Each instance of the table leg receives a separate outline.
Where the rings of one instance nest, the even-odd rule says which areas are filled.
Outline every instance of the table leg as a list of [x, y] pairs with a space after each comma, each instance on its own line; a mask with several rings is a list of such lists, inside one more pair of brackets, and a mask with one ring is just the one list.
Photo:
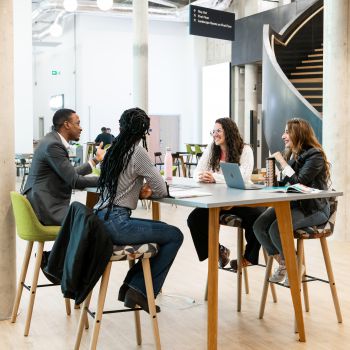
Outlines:
[[301, 302], [300, 290], [299, 275], [297, 271], [297, 265], [295, 249], [291, 214], [290, 209], [290, 202], [276, 202], [274, 206], [276, 213], [281, 240], [290, 285], [290, 289], [293, 303], [297, 327], [299, 334], [299, 340], [302, 342], [306, 342], [304, 325]]
[[219, 235], [219, 216], [220, 208], [209, 208], [209, 229], [208, 233], [209, 235], [208, 239], [209, 247], [208, 270], [208, 307], [207, 338], [207, 342], [208, 349], [213, 350], [217, 350], [217, 341], [218, 319], [218, 257]]
[[153, 201], [152, 204], [152, 219], [155, 220], [160, 220], [160, 203], [158, 202]]
[[92, 209], [97, 202], [98, 202], [100, 195], [99, 193], [92, 192], [88, 191], [87, 193], [86, 200], [86, 205], [87, 207]]

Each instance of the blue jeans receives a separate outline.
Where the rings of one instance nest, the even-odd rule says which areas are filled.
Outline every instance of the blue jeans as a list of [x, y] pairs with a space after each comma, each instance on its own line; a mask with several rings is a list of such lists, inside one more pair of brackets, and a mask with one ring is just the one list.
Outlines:
[[[107, 209], [103, 209], [97, 213], [98, 217], [105, 223], [106, 229], [110, 236], [114, 244], [119, 245], [148, 243], [157, 243], [160, 247], [157, 255], [150, 259], [151, 270], [153, 282], [154, 293], [155, 298], [161, 289], [170, 268], [183, 241], [183, 234], [178, 228], [159, 221], [143, 219], [131, 218], [131, 209], [120, 207], [114, 207], [110, 213], [108, 220], [104, 221], [104, 216], [106, 213]], [[146, 296], [146, 292], [141, 260], [139, 260], [128, 272], [126, 277], [124, 283]]]
[[[262, 213], [252, 226], [257, 239], [270, 256], [278, 254], [284, 259], [279, 231], [274, 208], [269, 207], [263, 214]], [[318, 211], [309, 215], [305, 215], [299, 207], [292, 207], [291, 211], [293, 230], [315, 225], [320, 225], [326, 222], [330, 215], [330, 209], [328, 204], [322, 211]]]

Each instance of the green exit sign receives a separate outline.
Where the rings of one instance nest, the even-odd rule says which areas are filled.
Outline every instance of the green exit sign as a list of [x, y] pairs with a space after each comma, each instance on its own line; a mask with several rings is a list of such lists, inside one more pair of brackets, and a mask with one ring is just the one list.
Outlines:
[[51, 75], [59, 75], [62, 73], [58, 70], [52, 70], [51, 73]]

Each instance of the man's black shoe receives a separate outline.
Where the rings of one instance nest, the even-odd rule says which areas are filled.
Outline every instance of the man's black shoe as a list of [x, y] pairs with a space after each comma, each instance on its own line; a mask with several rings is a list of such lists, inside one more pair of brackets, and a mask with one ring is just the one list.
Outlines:
[[123, 283], [119, 290], [118, 296], [118, 300], [122, 302], [124, 302], [126, 293], [128, 291], [129, 287], [127, 284]]
[[44, 251], [42, 257], [41, 265], [41, 269], [46, 278], [52, 283], [56, 285], [60, 285], [61, 283], [61, 281], [57, 278], [46, 271], [46, 268], [48, 264], [49, 254], [50, 256], [50, 251]]
[[[129, 288], [126, 293], [125, 297], [124, 306], [128, 307], [129, 308], [135, 308], [137, 304], [139, 306], [148, 313], [149, 313], [148, 303], [147, 300], [142, 294], [131, 288]], [[159, 306], [156, 305], [156, 313], [158, 313], [161, 311]]]

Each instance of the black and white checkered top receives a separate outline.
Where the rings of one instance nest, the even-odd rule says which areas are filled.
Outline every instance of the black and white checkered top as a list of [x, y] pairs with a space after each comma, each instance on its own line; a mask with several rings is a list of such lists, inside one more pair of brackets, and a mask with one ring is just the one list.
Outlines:
[[[119, 177], [117, 194], [114, 203], [115, 205], [131, 209], [136, 209], [140, 191], [145, 180], [152, 190], [152, 198], [162, 198], [167, 196], [167, 191], [165, 183], [157, 168], [153, 164], [149, 156], [144, 148], [136, 144], [135, 150], [124, 172], [121, 173]], [[106, 207], [109, 203], [105, 203], [102, 207]], [[95, 206], [99, 207], [100, 203]]]

